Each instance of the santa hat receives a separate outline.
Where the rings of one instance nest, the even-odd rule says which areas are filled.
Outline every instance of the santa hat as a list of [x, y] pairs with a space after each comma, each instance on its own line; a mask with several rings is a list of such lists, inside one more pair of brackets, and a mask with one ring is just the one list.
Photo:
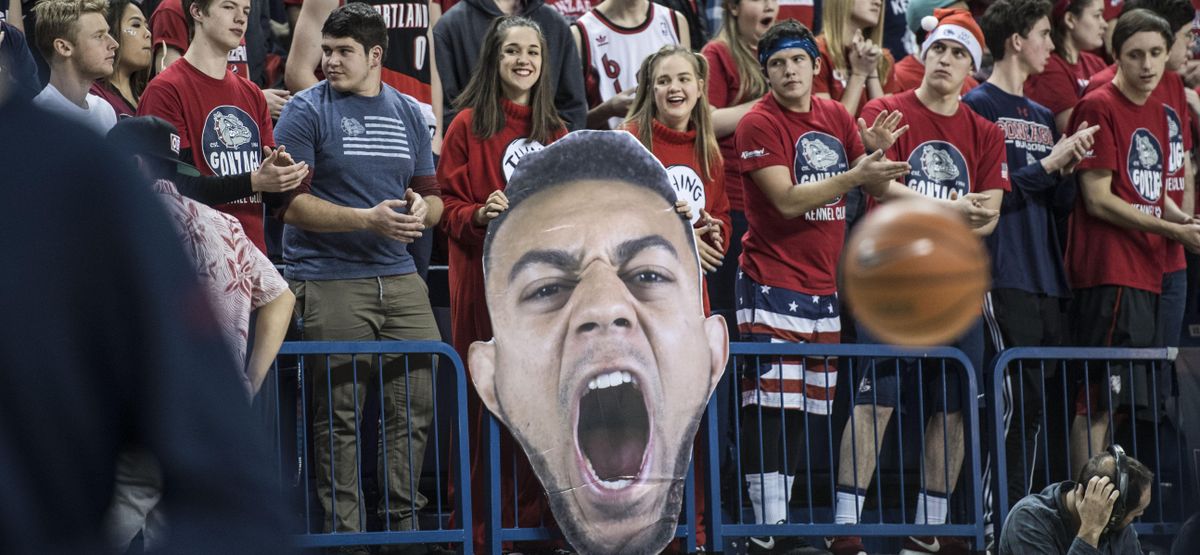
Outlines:
[[976, 69], [982, 67], [983, 44], [984, 40], [982, 31], [969, 11], [961, 9], [936, 9], [933, 16], [926, 16], [921, 21], [922, 28], [928, 32], [927, 36], [921, 47], [920, 56], [923, 61], [927, 51], [934, 42], [941, 40], [950, 40], [960, 43], [970, 52]]

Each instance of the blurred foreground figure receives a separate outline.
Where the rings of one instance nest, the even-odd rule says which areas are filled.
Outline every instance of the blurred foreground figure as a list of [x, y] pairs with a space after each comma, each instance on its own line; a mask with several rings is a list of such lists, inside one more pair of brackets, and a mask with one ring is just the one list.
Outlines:
[[7, 553], [102, 553], [102, 519], [112, 497], [114, 464], [120, 448], [142, 446], [159, 460], [163, 473], [164, 507], [173, 517], [165, 553], [275, 553], [284, 550], [282, 519], [271, 486], [262, 439], [253, 428], [249, 406], [231, 401], [242, 395], [237, 366], [223, 340], [201, 288], [160, 205], [148, 188], [100, 139], [21, 100], [9, 99], [0, 83], [0, 180], [8, 199], [0, 207], [0, 247], [9, 257], [0, 279], [0, 470], [0, 551]]

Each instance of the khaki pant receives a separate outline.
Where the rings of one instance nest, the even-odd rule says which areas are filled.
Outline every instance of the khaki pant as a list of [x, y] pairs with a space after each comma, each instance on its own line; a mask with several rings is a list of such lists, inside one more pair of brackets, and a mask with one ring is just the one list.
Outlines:
[[[380, 391], [383, 397], [378, 466], [380, 485], [385, 494], [376, 508], [392, 530], [417, 529], [415, 514], [427, 501], [417, 492], [433, 403], [431, 356], [305, 356], [305, 368], [313, 378], [313, 430], [318, 497], [326, 512], [325, 531], [361, 531], [365, 528], [359, 478], [362, 455], [359, 426], [368, 388]], [[336, 341], [415, 340], [441, 340], [429, 303], [427, 286], [415, 273], [375, 278], [293, 282], [291, 287], [297, 298], [296, 310], [302, 321], [304, 340]], [[384, 362], [381, 376], [379, 361]]]

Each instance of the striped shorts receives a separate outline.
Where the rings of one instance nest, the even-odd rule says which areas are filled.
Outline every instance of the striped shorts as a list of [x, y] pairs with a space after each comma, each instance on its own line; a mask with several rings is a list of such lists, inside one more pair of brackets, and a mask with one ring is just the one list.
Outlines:
[[[736, 287], [737, 322], [741, 341], [772, 343], [808, 343], [839, 344], [841, 335], [840, 303], [837, 295], [816, 295], [760, 284], [739, 270]], [[832, 411], [837, 379], [836, 357], [797, 357], [761, 357], [756, 361], [747, 361], [742, 376], [742, 406], [753, 405], [801, 410], [816, 414], [828, 415]]]

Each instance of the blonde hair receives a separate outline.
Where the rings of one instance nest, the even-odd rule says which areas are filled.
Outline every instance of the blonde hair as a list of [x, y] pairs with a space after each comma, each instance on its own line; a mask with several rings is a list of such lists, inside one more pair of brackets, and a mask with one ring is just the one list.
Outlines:
[[33, 7], [36, 18], [35, 30], [37, 47], [47, 61], [52, 60], [55, 52], [54, 41], [60, 39], [74, 42], [79, 20], [84, 14], [97, 13], [107, 20], [108, 0], [42, 0]]
[[739, 79], [739, 87], [736, 99], [732, 99], [729, 105], [737, 105], [752, 99], [756, 99], [765, 95], [768, 89], [768, 85], [755, 54], [741, 41], [738, 35], [736, 16], [732, 14], [732, 8], [741, 2], [741, 0], [722, 0], [723, 8], [722, 22], [719, 31], [713, 40], [723, 43], [727, 46], [737, 67], [737, 72]]
[[694, 151], [701, 164], [704, 179], [713, 180], [712, 169], [720, 160], [720, 154], [711, 119], [707, 98], [708, 63], [704, 57], [680, 45], [669, 45], [662, 48], [644, 60], [637, 73], [638, 88], [626, 122], [636, 126], [638, 140], [649, 150], [653, 152], [653, 124], [658, 112], [653, 93], [655, 69], [660, 62], [672, 56], [680, 56], [690, 61], [699, 81], [704, 81], [698, 88], [699, 96], [691, 113], [690, 120], [696, 132]]
[[[822, 12], [823, 30], [822, 35], [825, 39], [826, 49], [834, 67], [828, 68], [831, 73], [834, 69], [840, 70], [848, 75], [850, 68], [845, 49], [851, 45], [853, 37], [843, 36], [843, 22], [850, 20], [852, 16], [853, 5], [856, 0], [824, 0]], [[884, 21], [886, 5], [880, 11], [878, 20], [875, 25], [864, 30], [863, 35], [882, 48], [883, 43]], [[886, 84], [888, 76], [891, 71], [891, 62], [887, 56], [880, 56], [877, 68], [881, 85]]]

